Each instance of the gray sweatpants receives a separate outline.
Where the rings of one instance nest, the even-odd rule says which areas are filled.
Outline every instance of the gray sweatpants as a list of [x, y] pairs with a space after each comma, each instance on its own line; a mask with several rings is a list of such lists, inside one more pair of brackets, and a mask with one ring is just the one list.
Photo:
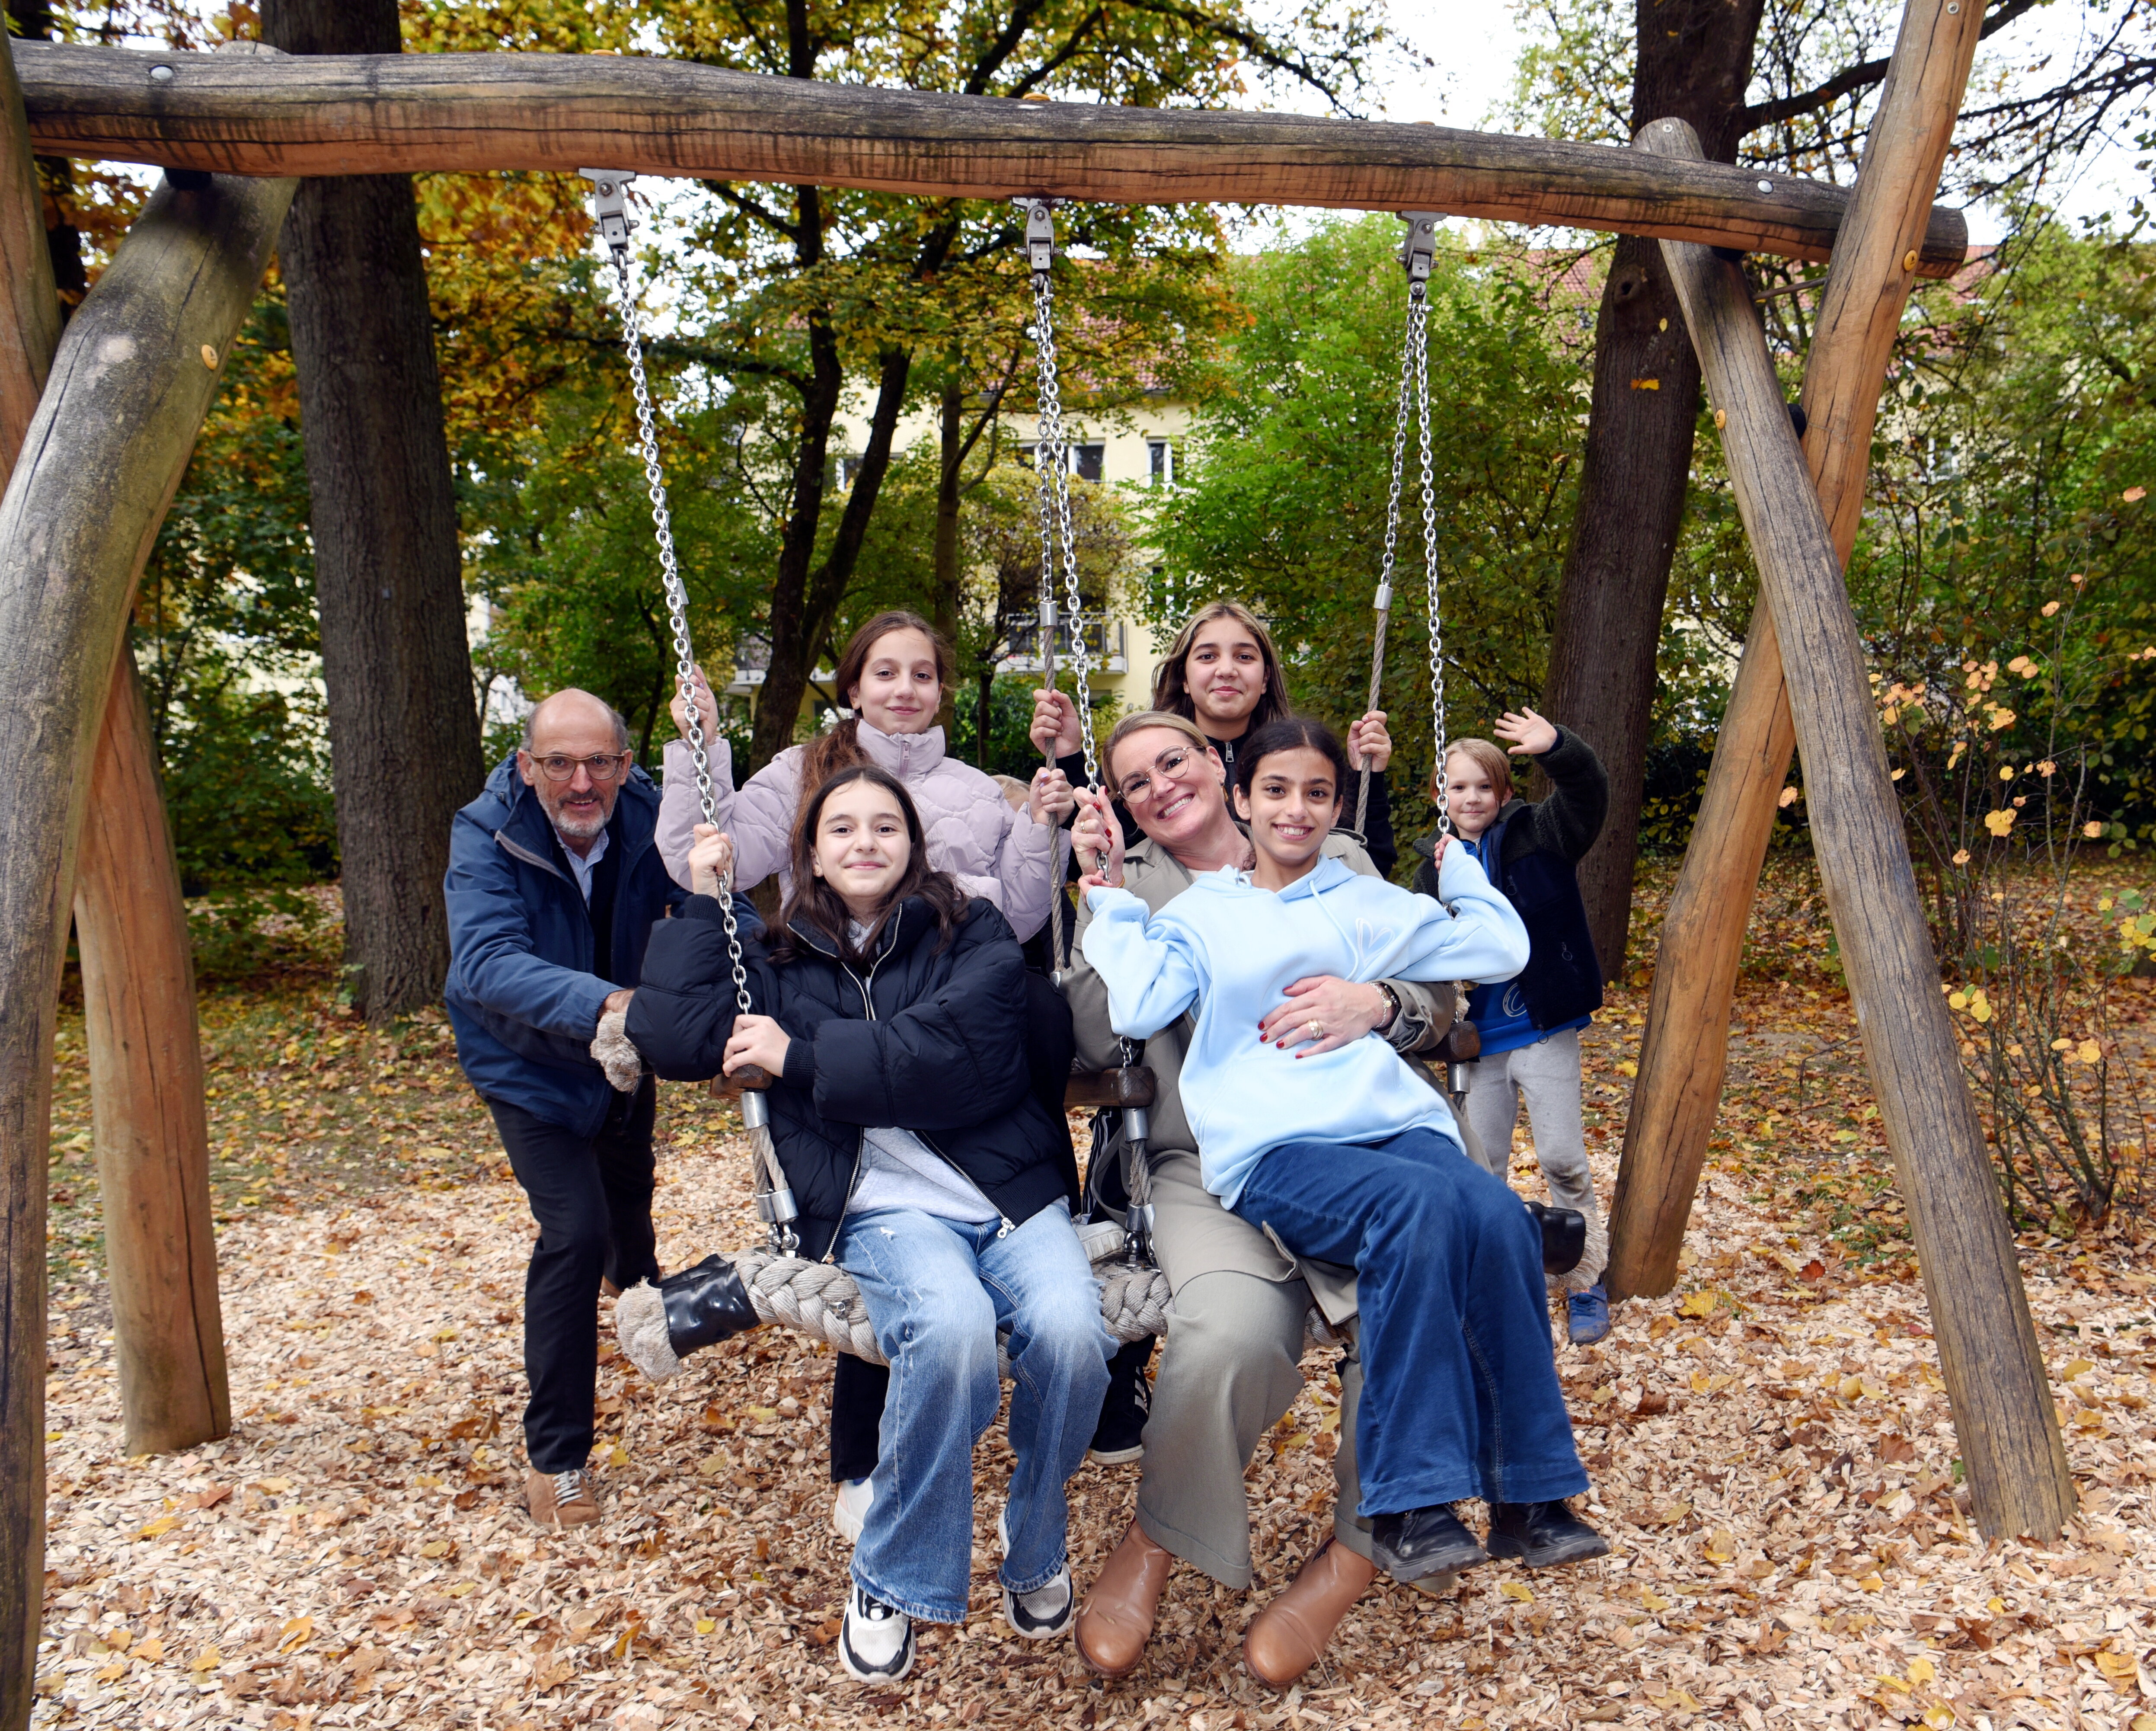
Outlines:
[[1580, 1211], [1589, 1223], [1588, 1254], [1564, 1282], [1569, 1291], [1582, 1291], [1600, 1279], [1607, 1263], [1607, 1237], [1599, 1230], [1599, 1216], [1584, 1143], [1582, 1110], [1583, 1075], [1579, 1030], [1555, 1033], [1539, 1041], [1466, 1065], [1469, 1081], [1462, 1112], [1479, 1138], [1484, 1164], [1496, 1175], [1508, 1181], [1511, 1153], [1521, 1102], [1525, 1101], [1533, 1145], [1553, 1204]]

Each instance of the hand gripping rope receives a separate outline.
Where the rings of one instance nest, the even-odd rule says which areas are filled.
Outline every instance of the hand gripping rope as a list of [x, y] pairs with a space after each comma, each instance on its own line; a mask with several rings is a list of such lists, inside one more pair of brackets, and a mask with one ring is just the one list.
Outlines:
[[[1376, 617], [1368, 710], [1379, 705], [1398, 543], [1404, 471], [1411, 400], [1418, 428], [1430, 640], [1429, 655], [1435, 757], [1434, 783], [1440, 831], [1451, 830], [1444, 757], [1446, 731], [1436, 504], [1428, 380], [1427, 285], [1433, 265], [1438, 216], [1426, 213], [1405, 213], [1402, 218], [1409, 226], [1400, 254], [1409, 282], [1407, 318], [1399, 384], [1382, 566], [1373, 604]], [[1366, 758], [1358, 789], [1356, 827], [1360, 833], [1365, 823], [1371, 771]]]
[[[700, 808], [705, 824], [716, 822], [716, 803], [688, 619], [685, 588], [679, 572], [651, 399], [643, 358], [640, 326], [633, 281], [626, 193], [632, 173], [586, 169], [581, 173], [594, 182], [593, 210], [601, 238], [609, 249], [634, 399], [642, 461], [660, 563], [662, 583], [676, 662], [677, 687], [685, 710]], [[779, 1163], [769, 1128], [768, 1075], [753, 1066], [736, 1073], [743, 1088], [739, 1105], [756, 1166], [756, 1205], [775, 1255], [791, 1257], [798, 1247], [795, 1201]], [[752, 1013], [735, 910], [730, 868], [719, 892], [738, 1013]]]
[[[1070, 622], [1075, 704], [1088, 787], [1101, 786], [1089, 680], [1092, 655], [1081, 629], [1083, 610], [1070, 499], [1070, 472], [1063, 428], [1053, 316], [1054, 213], [1056, 200], [1040, 196], [1020, 201], [1026, 217], [1025, 237], [1034, 298], [1039, 408], [1035, 452], [1041, 554], [1039, 608], [1043, 676], [1048, 690], [1055, 690], [1059, 562]], [[1116, 1072], [1126, 1154], [1127, 1260], [1134, 1266], [1150, 1264], [1152, 1218], [1147, 1147], [1155, 1079], [1137, 1063], [1137, 1051], [1127, 1040], [1122, 1043], [1123, 1066]], [[1051, 841], [1051, 883], [1048, 926], [1051, 975], [1060, 985], [1065, 876], [1060, 827]], [[1046, 754], [1050, 768], [1055, 764], [1052, 746]]]

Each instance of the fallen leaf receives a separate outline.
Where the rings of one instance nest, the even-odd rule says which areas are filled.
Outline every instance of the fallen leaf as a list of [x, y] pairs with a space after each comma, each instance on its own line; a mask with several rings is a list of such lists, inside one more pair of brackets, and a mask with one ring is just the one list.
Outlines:
[[1516, 1580], [1501, 1581], [1499, 1587], [1500, 1595], [1507, 1600], [1523, 1604], [1532, 1604], [1535, 1602], [1534, 1594], [1524, 1585]]

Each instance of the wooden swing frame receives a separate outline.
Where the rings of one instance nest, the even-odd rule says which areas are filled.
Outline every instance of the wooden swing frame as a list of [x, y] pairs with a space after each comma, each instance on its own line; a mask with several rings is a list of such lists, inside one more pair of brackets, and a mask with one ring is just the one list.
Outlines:
[[[1855, 190], [1704, 162], [1682, 122], [1652, 122], [1630, 150], [1358, 121], [937, 96], [764, 78], [633, 57], [498, 54], [288, 59], [249, 44], [206, 56], [13, 42], [0, 57], [0, 282], [13, 336], [0, 368], [0, 756], [14, 772], [0, 829], [0, 1731], [28, 1725], [43, 1588], [45, 1197], [55, 998], [71, 912], [81, 933], [96, 1130], [129, 1448], [177, 1450], [224, 1434], [230, 1425], [209, 1219], [207, 1133], [187, 927], [139, 694], [122, 652], [131, 597], [300, 175], [583, 167], [850, 186], [917, 196], [1296, 203], [1600, 228], [1658, 237], [1703, 369], [1764, 598], [1747, 647], [1662, 947], [1613, 1220], [1612, 1295], [1668, 1291], [1720, 1089], [1738, 955], [1790, 749], [1803, 754], [1822, 876], [1919, 1257], [1977, 1519], [1988, 1535], [2057, 1533], [2076, 1504], [2051, 1395], [1975, 1108], [1962, 1078], [1840, 568], [1854, 537], [1888, 349], [1915, 280], [1950, 275], [1966, 258], [1965, 224], [1933, 203], [1984, 9], [1969, 0], [1910, 0]], [[160, 164], [172, 172], [61, 336], [32, 152]], [[1804, 373], [1808, 436], [1799, 447], [1736, 253], [1827, 260], [1830, 272]]]

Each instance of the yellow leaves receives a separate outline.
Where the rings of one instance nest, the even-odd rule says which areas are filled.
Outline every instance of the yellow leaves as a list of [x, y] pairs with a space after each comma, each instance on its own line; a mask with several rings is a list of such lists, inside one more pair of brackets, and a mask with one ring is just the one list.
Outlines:
[[206, 1673], [217, 1668], [223, 1662], [223, 1656], [219, 1649], [213, 1645], [203, 1648], [190, 1663], [189, 1670], [198, 1674]]
[[2001, 809], [1988, 812], [1984, 818], [1984, 827], [1994, 838], [2004, 838], [2013, 827], [2018, 814], [2013, 809]]
[[746, 1416], [757, 1422], [768, 1422], [776, 1420], [779, 1415], [776, 1409], [764, 1406], [752, 1405], [745, 1408]]
[[2062, 603], [2056, 600], [2046, 602], [2041, 610], [2043, 616], [2048, 618], [2055, 616], [2061, 609]]
[[1952, 1709], [1943, 1703], [1935, 1703], [1927, 1708], [1921, 1718], [1921, 1723], [1933, 1731], [1948, 1731], [1958, 1723]]
[[1908, 1672], [1908, 1680], [1912, 1686], [1922, 1686], [1936, 1682], [1938, 1674], [1935, 1665], [1928, 1657], [1918, 1656], [1911, 1664]]
[[1687, 1691], [1681, 1687], [1676, 1687], [1665, 1693], [1658, 1693], [1650, 1690], [1647, 1698], [1655, 1706], [1665, 1711], [1679, 1711], [1696, 1714], [1702, 1711], [1702, 1703]]
[[1535, 1601], [1535, 1595], [1525, 1585], [1518, 1581], [1507, 1579], [1501, 1582], [1498, 1589], [1500, 1595], [1504, 1599], [1525, 1605], [1532, 1605]]
[[2025, 679], [2035, 677], [2041, 670], [2026, 655], [2015, 656], [2006, 663], [2007, 670], [2015, 673]]
[[1732, 1560], [1736, 1554], [1736, 1540], [1727, 1528], [1717, 1528], [1703, 1543], [1702, 1554], [1708, 1561], [1718, 1564], [1726, 1564]]
[[1882, 1591], [1884, 1584], [1881, 1577], [1876, 1571], [1868, 1574], [1858, 1580], [1856, 1584], [1859, 1590], [1869, 1593], [1877, 1593]]
[[145, 1540], [157, 1538], [172, 1530], [179, 1525], [178, 1518], [172, 1514], [156, 1518], [144, 1525], [139, 1531], [138, 1537]]
[[146, 1663], [161, 1662], [167, 1656], [162, 1638], [153, 1636], [135, 1646], [131, 1657]]
[[631, 1458], [629, 1452], [624, 1446], [618, 1441], [611, 1446], [606, 1455], [607, 1462], [610, 1466], [617, 1468], [624, 1467], [629, 1465]]
[[1691, 1506], [1688, 1502], [1680, 1501], [1671, 1504], [1661, 1510], [1650, 1513], [1644, 1519], [1643, 1524], [1668, 1526], [1678, 1524], [1691, 1513]]
[[314, 1636], [316, 1626], [311, 1617], [303, 1615], [289, 1620], [281, 1626], [280, 1633], [282, 1639], [278, 1648], [279, 1653], [290, 1653], [309, 1641]]
[[1719, 1294], [1711, 1291], [1696, 1291], [1685, 1296], [1679, 1304], [1679, 1313], [1685, 1316], [1702, 1318], [1711, 1316], [1717, 1307]]
[[2016, 718], [2015, 711], [1994, 704], [1986, 704], [1984, 707], [1989, 729], [1994, 732], [2000, 731], [2013, 724]]
[[427, 1542], [419, 1547], [419, 1555], [431, 1560], [444, 1559], [450, 1554], [454, 1548], [451, 1540], [438, 1539]]
[[1779, 808], [1787, 809], [1794, 804], [1799, 796], [1799, 789], [1794, 786], [1785, 786], [1781, 791], [1777, 802]]
[[1967, 849], [1959, 849], [1952, 857], [1952, 863], [1958, 866], [1968, 865], [1972, 856]]
[[1652, 1587], [1643, 1585], [1640, 1591], [1640, 1602], [1649, 1611], [1658, 1613], [1670, 1608], [1674, 1601], [1656, 1593]]
[[2126, 489], [2122, 495], [2123, 501], [2129, 504], [2138, 502], [2146, 496], [2146, 489], [2139, 485]]
[[727, 1470], [731, 1463], [725, 1453], [718, 1452], [704, 1457], [697, 1462], [697, 1472], [706, 1477], [716, 1477]]
[[1999, 773], [1999, 778], [2003, 782], [2010, 782], [2014, 778], [2015, 772], [2011, 766], [2008, 765], [2001, 768]]
[[1983, 987], [1953, 991], [1948, 999], [1950, 1009], [1965, 1012], [1979, 1024], [1987, 1023], [1992, 1017], [1993, 1010]]
[[1630, 1078], [1635, 1078], [1638, 1074], [1638, 1064], [1635, 1060], [1620, 1061], [1614, 1067], [1620, 1073]]
[[714, 1632], [717, 1626], [716, 1621], [707, 1616], [699, 1616], [695, 1622], [695, 1632], [700, 1636], [707, 1636]]
[[1733, 1384], [1735, 1379], [1729, 1374], [1695, 1372], [1690, 1379], [1690, 1385], [1694, 1392], [1704, 1395], [1717, 1393]]
[[2138, 1666], [2133, 1656], [2104, 1650], [2092, 1656], [2099, 1672], [2124, 1692], [2138, 1685]]

